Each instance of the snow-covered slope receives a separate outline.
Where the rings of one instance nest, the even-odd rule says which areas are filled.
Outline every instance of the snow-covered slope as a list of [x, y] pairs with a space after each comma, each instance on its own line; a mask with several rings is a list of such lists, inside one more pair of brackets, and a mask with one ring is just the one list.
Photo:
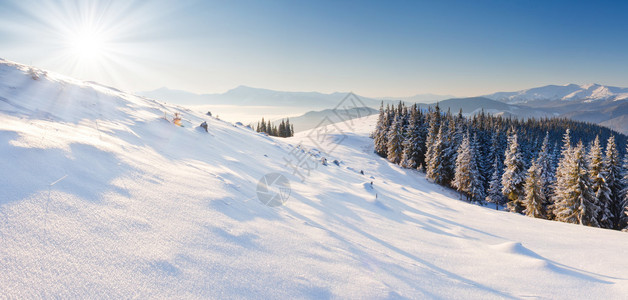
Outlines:
[[551, 85], [523, 90], [514, 92], [500, 92], [483, 96], [487, 98], [513, 104], [518, 103], [526, 103], [531, 101], [544, 100], [561, 100], [565, 101], [580, 100], [622, 100], [628, 98], [628, 88], [613, 87], [596, 84], [577, 85], [575, 84], [569, 84], [565, 85]]
[[[313, 145], [306, 132], [289, 139], [272, 138], [208, 117], [90, 83], [81, 82], [53, 74], [30, 76], [27, 67], [2, 61], [0, 70], [0, 295], [11, 298], [110, 298], [380, 298], [592, 298], [615, 299], [628, 295], [628, 234], [534, 219], [464, 203], [451, 192], [432, 184], [415, 171], [401, 169], [374, 155], [369, 133], [373, 128], [375, 116], [340, 125], [344, 133], [331, 130], [323, 144], [333, 150], [327, 160], [339, 160], [339, 164], [321, 165], [302, 181], [285, 163], [297, 144]], [[256, 199], [257, 180], [272, 172], [284, 174], [291, 183], [290, 197], [284, 206], [270, 208]], [[175, 111], [184, 114], [183, 128], [163, 120], [164, 111], [170, 117]], [[205, 119], [209, 124], [209, 134], [195, 127]]]

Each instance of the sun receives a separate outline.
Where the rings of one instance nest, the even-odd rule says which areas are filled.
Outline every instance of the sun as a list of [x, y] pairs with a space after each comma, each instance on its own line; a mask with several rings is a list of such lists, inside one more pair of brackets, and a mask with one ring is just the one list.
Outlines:
[[104, 54], [106, 43], [105, 37], [102, 34], [95, 30], [88, 28], [84, 28], [79, 30], [73, 34], [69, 38], [69, 44], [70, 48], [74, 54], [79, 58], [84, 59], [94, 59], [98, 58]]
[[[33, 34], [32, 42], [42, 46], [40, 55], [41, 59], [40, 65], [80, 80], [93, 81], [108, 85], [129, 88], [129, 83], [123, 80], [130, 73], [146, 72], [146, 62], [154, 62], [151, 55], [147, 55], [148, 43], [159, 42], [157, 29], [162, 22], [162, 17], [169, 17], [169, 10], [160, 7], [157, 15], [151, 14], [152, 6], [145, 1], [139, 0], [114, 1], [110, 0], [49, 0], [37, 1], [37, 5], [33, 5], [32, 1], [14, 1], [0, 0], [0, 12], [4, 6], [4, 2], [14, 2], [7, 6], [19, 8], [20, 14], [16, 14], [18, 18], [22, 15], [32, 17], [31, 23], [16, 23], [16, 28], [24, 28], [24, 35]], [[3, 34], [3, 26], [12, 20], [5, 20], [0, 18], [0, 40]], [[4, 46], [0, 42], [0, 49]]]

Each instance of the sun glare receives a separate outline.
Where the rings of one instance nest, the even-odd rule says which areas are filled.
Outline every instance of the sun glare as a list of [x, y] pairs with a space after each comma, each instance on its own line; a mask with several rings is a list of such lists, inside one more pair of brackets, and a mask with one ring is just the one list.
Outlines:
[[103, 50], [104, 52], [105, 42], [103, 36], [97, 32], [93, 30], [81, 30], [74, 35], [70, 39], [70, 46], [73, 51], [77, 56], [81, 58], [92, 59], [97, 58], [102, 55]]
[[[128, 83], [120, 79], [128, 72], [137, 73], [146, 68], [137, 61], [144, 61], [148, 59], [144, 54], [146, 37], [157, 36], [155, 29], [157, 25], [154, 20], [161, 20], [169, 15], [169, 10], [160, 8], [154, 16], [150, 14], [152, 7], [147, 1], [137, 0], [116, 1], [106, 0], [83, 1], [73, 0], [47, 0], [37, 1], [38, 5], [33, 5], [32, 1], [15, 0], [15, 6], [33, 16], [33, 22], [27, 26], [29, 32], [36, 32], [38, 37], [36, 41], [49, 46], [49, 53], [45, 53], [41, 63], [49, 68], [78, 79], [100, 82], [109, 85], [129, 88]], [[4, 25], [4, 20], [0, 19], [0, 28]], [[0, 31], [0, 39], [3, 32], [3, 27]], [[0, 0], [1, 4], [7, 0]]]

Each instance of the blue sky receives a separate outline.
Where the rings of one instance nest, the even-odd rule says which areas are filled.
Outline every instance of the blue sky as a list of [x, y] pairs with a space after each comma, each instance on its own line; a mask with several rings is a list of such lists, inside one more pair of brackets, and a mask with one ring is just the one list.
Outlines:
[[[164, 86], [200, 93], [222, 92], [240, 85], [291, 91], [352, 91], [365, 96], [406, 96], [423, 93], [451, 94], [459, 96], [473, 96], [499, 91], [510, 91], [548, 84], [589, 83], [628, 86], [628, 2], [577, 1], [209, 1], [0, 1], [0, 57], [48, 69], [81, 79], [97, 81], [131, 91], [150, 90]], [[77, 31], [98, 37], [97, 54], [83, 54], [75, 48]]]

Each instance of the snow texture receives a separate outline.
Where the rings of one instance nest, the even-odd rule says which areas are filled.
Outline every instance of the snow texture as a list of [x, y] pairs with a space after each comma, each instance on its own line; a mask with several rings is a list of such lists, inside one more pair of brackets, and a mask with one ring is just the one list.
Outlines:
[[[0, 284], [0, 298], [20, 298], [348, 298], [361, 299], [396, 298], [511, 298], [616, 299], [628, 296], [628, 237], [625, 233], [537, 219], [465, 203], [453, 192], [428, 182], [420, 172], [399, 168], [373, 153], [372, 133], [377, 116], [336, 125], [344, 131], [326, 136], [334, 148], [325, 158], [340, 161], [339, 165], [320, 166], [302, 181], [284, 162], [300, 142], [311, 149], [314, 142], [304, 133], [288, 139], [263, 136], [246, 128], [102, 86], [36, 70], [33, 77], [26, 66], [0, 60]], [[263, 175], [276, 172], [289, 178], [292, 190], [287, 204], [274, 209], [256, 200], [256, 185]], [[182, 128], [163, 119], [164, 111], [169, 119], [177, 111], [183, 116]], [[205, 120], [209, 124], [209, 133], [196, 127]]]

